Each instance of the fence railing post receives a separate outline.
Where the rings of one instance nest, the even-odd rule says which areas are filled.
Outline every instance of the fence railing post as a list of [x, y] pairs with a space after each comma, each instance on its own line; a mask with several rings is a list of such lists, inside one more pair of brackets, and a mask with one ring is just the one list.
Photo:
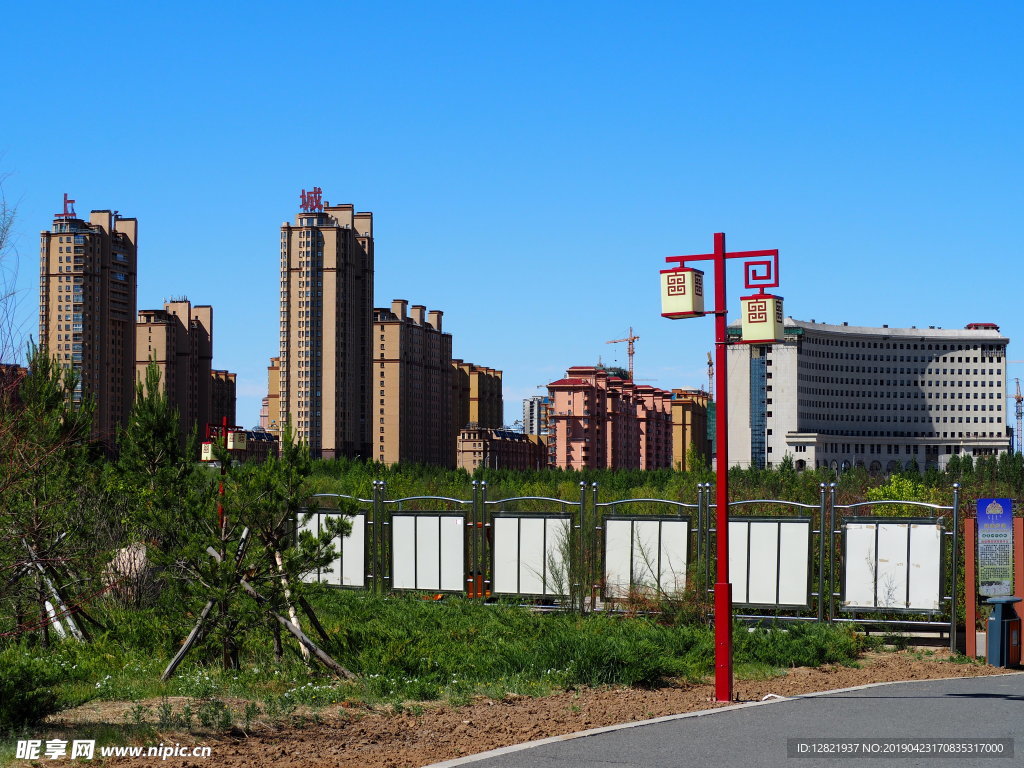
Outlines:
[[587, 575], [590, 592], [590, 609], [593, 613], [596, 608], [597, 594], [604, 576], [601, 572], [603, 543], [600, 533], [603, 529], [598, 511], [598, 482], [591, 482], [591, 498], [592, 520], [588, 535], [590, 542], [589, 571]]
[[704, 485], [705, 492], [704, 495], [704, 517], [705, 521], [704, 532], [704, 585], [707, 590], [711, 592], [710, 578], [711, 556], [712, 551], [711, 544], [711, 515], [710, 510], [712, 493], [711, 490], [712, 484], [707, 481]]
[[381, 594], [388, 594], [392, 586], [392, 576], [391, 549], [389, 539], [389, 535], [391, 531], [390, 518], [390, 511], [386, 504], [387, 486], [386, 481], [380, 480], [378, 487], [379, 498], [378, 507], [380, 513], [378, 525], [378, 542], [380, 554], [381, 575], [379, 579]]
[[578, 609], [581, 614], [585, 612], [584, 587], [586, 568], [586, 556], [584, 547], [585, 537], [584, 533], [586, 500], [587, 494], [585, 481], [579, 481], [580, 496], [579, 507], [577, 515], [577, 538], [576, 563], [574, 568], [573, 566], [570, 549], [570, 585], [574, 582], [577, 595], [577, 600], [572, 600], [574, 609]]
[[695, 542], [695, 553], [698, 570], [701, 566], [703, 551], [703, 540], [702, 542], [704, 520], [703, 515], [703, 499], [704, 495], [702, 483], [697, 483], [697, 503], [696, 526], [695, 534], [694, 538]]
[[371, 565], [371, 570], [373, 574], [373, 593], [378, 594], [383, 594], [383, 574], [382, 548], [380, 539], [381, 535], [382, 521], [380, 481], [373, 481], [372, 505], [373, 523], [370, 533], [373, 551]]
[[479, 481], [479, 505], [481, 512], [480, 518], [483, 523], [481, 534], [484, 538], [482, 545], [481, 566], [484, 596], [489, 595], [493, 588], [493, 553], [486, 545], [486, 531], [492, 527], [492, 516], [487, 513], [487, 481]]
[[818, 524], [819, 530], [818, 543], [818, 581], [817, 616], [819, 622], [823, 621], [826, 589], [824, 566], [824, 562], [826, 551], [826, 483], [820, 483], [820, 499]]
[[481, 597], [482, 588], [482, 575], [478, 578], [480, 572], [477, 548], [478, 532], [477, 528], [479, 483], [475, 479], [472, 483], [472, 498], [469, 511], [464, 526], [467, 535], [466, 544], [464, 548], [464, 556], [468, 555], [468, 563], [465, 570], [466, 594], [467, 598]]
[[829, 484], [828, 525], [829, 534], [828, 543], [829, 568], [828, 585], [828, 621], [833, 622], [835, 618], [835, 609], [834, 600], [836, 589], [835, 552], [836, 519], [835, 508], [835, 500], [837, 484], [833, 482]]

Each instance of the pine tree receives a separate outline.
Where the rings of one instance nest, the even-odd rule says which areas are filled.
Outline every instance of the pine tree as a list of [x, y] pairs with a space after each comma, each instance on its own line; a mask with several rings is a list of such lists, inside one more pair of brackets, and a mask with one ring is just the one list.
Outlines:
[[[91, 400], [75, 401], [76, 375], [71, 369], [63, 369], [42, 349], [30, 345], [28, 370], [17, 391], [0, 398], [0, 572], [8, 576], [1, 598], [6, 604], [0, 615], [14, 618], [17, 625], [39, 627], [44, 643], [49, 637], [49, 629], [66, 612], [75, 609], [74, 593], [84, 591], [98, 579], [96, 530], [101, 509], [95, 490], [97, 469], [89, 443], [93, 410]], [[67, 624], [78, 637], [83, 635], [72, 618]]]
[[170, 403], [160, 384], [160, 370], [154, 361], [146, 367], [145, 378], [137, 382], [135, 402], [128, 423], [120, 432], [118, 438], [119, 455], [109, 482], [112, 490], [119, 495], [125, 508], [123, 520], [132, 538], [145, 541], [164, 549], [186, 532], [182, 530], [182, 509], [197, 489], [193, 456], [195, 449], [194, 434], [187, 442], [183, 440], [178, 412]]

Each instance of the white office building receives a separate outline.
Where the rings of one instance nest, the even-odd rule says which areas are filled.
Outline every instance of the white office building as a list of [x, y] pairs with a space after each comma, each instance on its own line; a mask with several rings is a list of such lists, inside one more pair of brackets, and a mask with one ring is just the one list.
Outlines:
[[[827, 466], [836, 469], [862, 466], [872, 471], [889, 471], [910, 466], [943, 468], [953, 454], [996, 455], [1010, 450], [1011, 438], [1006, 410], [1006, 348], [1009, 341], [993, 323], [972, 323], [960, 330], [848, 326], [802, 321], [785, 318], [785, 341], [769, 346], [733, 344], [728, 348], [729, 466], [772, 468], [790, 454], [798, 469]], [[729, 328], [730, 337], [739, 340], [739, 325]]]

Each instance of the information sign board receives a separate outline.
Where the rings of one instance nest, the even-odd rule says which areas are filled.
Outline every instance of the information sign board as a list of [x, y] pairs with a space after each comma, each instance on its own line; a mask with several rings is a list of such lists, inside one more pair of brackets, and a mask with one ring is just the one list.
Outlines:
[[1013, 571], [1012, 554], [1012, 499], [990, 499], [978, 499], [977, 506], [977, 521], [978, 573], [979, 593], [987, 597], [1013, 595], [1012, 575]]

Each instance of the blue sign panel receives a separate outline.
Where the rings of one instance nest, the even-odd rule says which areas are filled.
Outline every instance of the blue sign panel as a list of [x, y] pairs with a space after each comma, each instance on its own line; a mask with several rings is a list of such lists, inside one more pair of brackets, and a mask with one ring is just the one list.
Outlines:
[[979, 594], [987, 596], [1004, 596], [1013, 594], [1012, 574], [1012, 499], [979, 499], [977, 503], [978, 572]]

